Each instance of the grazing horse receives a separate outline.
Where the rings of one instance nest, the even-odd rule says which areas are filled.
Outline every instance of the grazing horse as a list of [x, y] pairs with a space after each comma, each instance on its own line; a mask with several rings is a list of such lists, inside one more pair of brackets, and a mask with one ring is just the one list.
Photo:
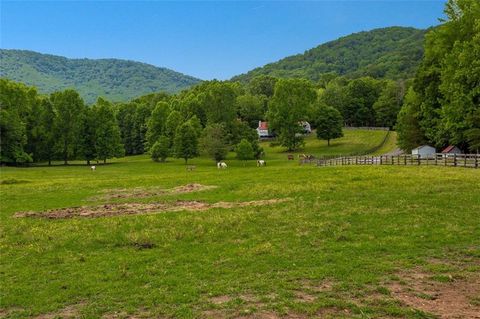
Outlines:
[[94, 171], [96, 170], [96, 166], [91, 166], [91, 170]]
[[217, 168], [220, 169], [225, 169], [227, 168], [227, 164], [224, 162], [218, 162], [217, 164]]
[[258, 167], [265, 166], [266, 166], [266, 161], [264, 160], [257, 160], [257, 165]]

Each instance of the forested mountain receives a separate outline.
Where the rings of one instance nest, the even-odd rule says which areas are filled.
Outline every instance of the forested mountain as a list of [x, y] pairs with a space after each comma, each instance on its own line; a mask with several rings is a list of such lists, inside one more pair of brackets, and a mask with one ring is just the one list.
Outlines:
[[413, 28], [397, 27], [390, 27], [365, 32], [355, 33], [321, 45], [309, 50], [302, 54], [291, 56], [255, 69], [247, 73], [234, 77], [232, 80], [247, 81], [258, 75], [268, 75], [276, 77], [293, 77], [306, 78], [318, 82], [322, 74], [333, 72], [351, 77], [370, 76], [377, 78], [399, 79], [412, 78], [423, 56], [423, 42], [426, 31]]
[[48, 93], [69, 88], [75, 88], [87, 103], [93, 103], [100, 96], [113, 101], [126, 101], [137, 96], [154, 92], [162, 91], [174, 93], [198, 83], [201, 80], [168, 69], [133, 61], [114, 59], [70, 59], [63, 57], [22, 50], [8, 50], [0, 49], [0, 76], [27, 84], [35, 86], [43, 93]]

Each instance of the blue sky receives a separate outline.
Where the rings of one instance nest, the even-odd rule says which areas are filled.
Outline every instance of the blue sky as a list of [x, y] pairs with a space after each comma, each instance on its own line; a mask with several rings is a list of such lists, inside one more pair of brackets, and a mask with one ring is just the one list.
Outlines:
[[169, 68], [204, 79], [225, 79], [292, 54], [301, 53], [320, 44], [354, 32], [389, 26], [408, 26], [423, 28], [438, 24], [438, 18], [442, 16], [445, 0], [397, 1], [392, 0], [374, 1], [360, 0], [352, 1], [207, 1], [168, 1], [9, 1], [1, 0], [0, 44], [2, 48], [26, 49], [75, 58], [119, 58], [140, 61]]

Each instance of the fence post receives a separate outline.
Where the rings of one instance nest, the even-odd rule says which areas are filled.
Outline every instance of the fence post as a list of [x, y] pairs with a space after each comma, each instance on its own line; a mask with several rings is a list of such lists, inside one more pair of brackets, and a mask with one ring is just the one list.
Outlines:
[[455, 152], [454, 157], [454, 165], [456, 168], [457, 164], [457, 155]]
[[404, 155], [404, 164], [406, 167], [407, 164], [406, 155]]
[[420, 165], [420, 158], [421, 158], [420, 154], [418, 154], [417, 159], [417, 165]]
[[464, 167], [467, 167], [467, 155], [466, 154], [462, 155], [464, 156]]
[[439, 154], [435, 154], [435, 167], [437, 165], [438, 155]]

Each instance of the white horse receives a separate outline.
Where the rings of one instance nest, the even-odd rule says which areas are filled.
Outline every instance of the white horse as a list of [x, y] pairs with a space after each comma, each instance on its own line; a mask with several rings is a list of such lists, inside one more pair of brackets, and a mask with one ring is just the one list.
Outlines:
[[264, 160], [257, 160], [257, 165], [258, 167], [265, 166], [266, 166], [266, 161]]
[[224, 162], [218, 162], [217, 164], [217, 168], [220, 169], [225, 169], [227, 168], [227, 164]]
[[96, 170], [96, 166], [91, 166], [91, 170], [94, 171]]

